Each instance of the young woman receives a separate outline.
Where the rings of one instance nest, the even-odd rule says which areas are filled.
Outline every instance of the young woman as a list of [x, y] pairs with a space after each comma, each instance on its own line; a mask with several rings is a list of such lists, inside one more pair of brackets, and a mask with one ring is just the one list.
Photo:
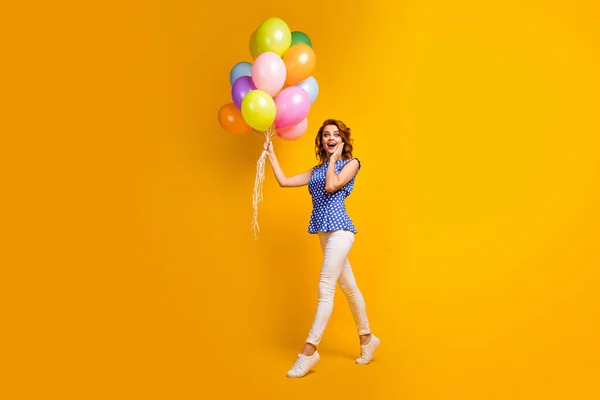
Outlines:
[[336, 283], [338, 282], [349, 303], [357, 328], [361, 346], [361, 356], [355, 360], [359, 364], [368, 364], [371, 360], [374, 352], [381, 340], [371, 333], [367, 316], [364, 298], [358, 288], [348, 258], [348, 254], [353, 244], [356, 231], [352, 221], [346, 212], [344, 200], [352, 191], [356, 175], [360, 169], [360, 161], [352, 156], [353, 149], [350, 129], [342, 121], [330, 119], [324, 121], [315, 138], [316, 156], [321, 162], [310, 170], [292, 177], [287, 177], [279, 165], [272, 142], [268, 141], [264, 143], [275, 177], [281, 187], [297, 187], [307, 185], [313, 201], [313, 208], [308, 229], [310, 234], [318, 234], [323, 252], [323, 258], [318, 289], [318, 304], [312, 327], [305, 344], [295, 363], [287, 373], [290, 378], [303, 377], [321, 359], [317, 349], [332, 312]]

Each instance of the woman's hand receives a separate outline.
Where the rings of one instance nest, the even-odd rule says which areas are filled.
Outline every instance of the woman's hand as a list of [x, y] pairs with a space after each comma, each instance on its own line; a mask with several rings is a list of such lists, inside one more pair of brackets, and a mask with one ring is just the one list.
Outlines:
[[332, 163], [334, 163], [341, 158], [344, 147], [344, 142], [341, 142], [336, 148], [334, 152], [332, 153], [330, 161]]
[[269, 157], [271, 157], [275, 155], [273, 146], [272, 141], [268, 140], [264, 142], [263, 148], [266, 152]]

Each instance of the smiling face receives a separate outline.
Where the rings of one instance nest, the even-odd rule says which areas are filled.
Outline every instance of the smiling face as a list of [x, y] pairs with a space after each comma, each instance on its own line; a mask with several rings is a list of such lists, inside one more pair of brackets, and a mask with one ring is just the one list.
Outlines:
[[326, 126], [323, 130], [322, 137], [322, 144], [326, 151], [329, 156], [336, 150], [336, 147], [342, 143], [342, 138], [340, 134], [339, 128], [335, 125], [331, 124]]
[[351, 129], [342, 121], [335, 119], [326, 119], [322, 124], [315, 136], [315, 154], [321, 165], [329, 160], [331, 156], [343, 142], [343, 150], [340, 158], [344, 160], [352, 158], [353, 150], [353, 140], [351, 136]]

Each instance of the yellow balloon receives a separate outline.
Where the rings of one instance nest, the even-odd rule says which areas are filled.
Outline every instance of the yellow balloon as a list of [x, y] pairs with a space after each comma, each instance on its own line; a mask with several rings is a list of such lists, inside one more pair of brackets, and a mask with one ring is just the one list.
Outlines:
[[292, 37], [291, 32], [287, 24], [281, 18], [272, 17], [264, 20], [256, 31], [256, 42], [258, 47], [259, 53], [268, 52], [273, 52], [281, 56], [291, 46]]
[[256, 59], [260, 54], [256, 41], [256, 39], [257, 31], [255, 30], [253, 34], [251, 36], [249, 43], [249, 47], [250, 53], [253, 59]]
[[241, 107], [242, 116], [248, 125], [258, 131], [267, 131], [274, 121], [276, 114], [276, 108], [274, 100], [267, 92], [260, 90], [252, 90], [246, 94], [242, 102]]

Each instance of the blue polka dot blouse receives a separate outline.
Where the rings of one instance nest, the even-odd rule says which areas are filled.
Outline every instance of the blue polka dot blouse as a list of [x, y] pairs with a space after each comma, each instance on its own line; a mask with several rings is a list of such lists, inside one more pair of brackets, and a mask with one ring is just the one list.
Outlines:
[[[357, 234], [356, 229], [352, 221], [346, 212], [345, 203], [345, 198], [349, 196], [353, 189], [356, 175], [344, 186], [333, 193], [329, 193], [325, 191], [326, 176], [329, 160], [321, 166], [315, 166], [312, 170], [312, 175], [308, 184], [308, 190], [312, 197], [313, 207], [308, 228], [308, 232], [312, 234], [320, 232], [326, 232], [336, 230], [347, 230]], [[339, 174], [343, 167], [353, 159], [346, 160], [336, 160], [335, 173]], [[359, 171], [360, 169], [360, 160], [359, 162]]]

